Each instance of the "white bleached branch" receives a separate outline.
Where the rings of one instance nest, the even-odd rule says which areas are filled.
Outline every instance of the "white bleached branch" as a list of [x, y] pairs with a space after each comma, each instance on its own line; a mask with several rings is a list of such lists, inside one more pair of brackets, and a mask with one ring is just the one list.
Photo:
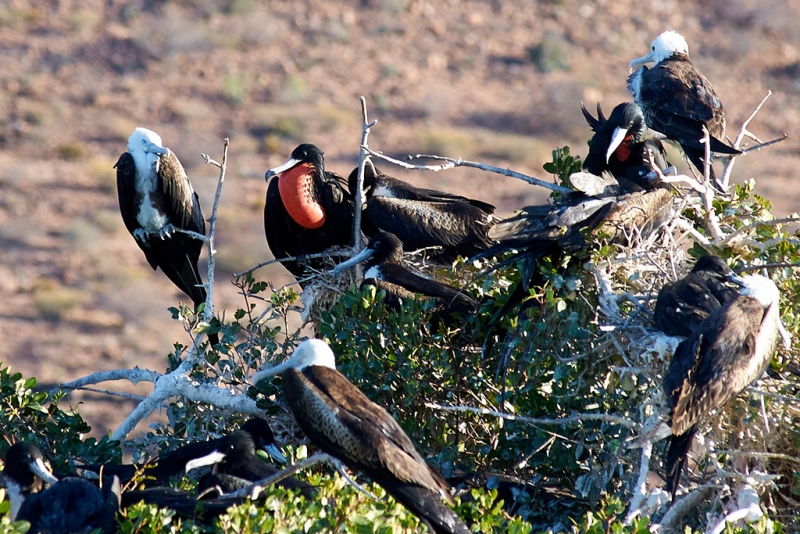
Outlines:
[[436, 172], [450, 169], [461, 166], [466, 167], [476, 168], [481, 170], [519, 179], [531, 184], [540, 186], [555, 191], [563, 193], [575, 192], [571, 189], [508, 169], [504, 169], [483, 163], [469, 161], [458, 158], [451, 158], [442, 156], [418, 154], [409, 157], [409, 159], [430, 159], [444, 161], [445, 163], [438, 165], [415, 165], [387, 156], [384, 154], [365, 147], [366, 151], [373, 156], [410, 170], [424, 170]]
[[610, 414], [598, 413], [586, 413], [570, 416], [558, 418], [535, 418], [495, 411], [484, 408], [465, 406], [448, 406], [432, 403], [425, 403], [425, 406], [432, 409], [449, 412], [463, 412], [490, 416], [520, 422], [537, 425], [569, 425], [587, 421], [601, 421], [619, 425], [631, 429], [637, 429], [639, 425], [635, 422], [623, 417]]

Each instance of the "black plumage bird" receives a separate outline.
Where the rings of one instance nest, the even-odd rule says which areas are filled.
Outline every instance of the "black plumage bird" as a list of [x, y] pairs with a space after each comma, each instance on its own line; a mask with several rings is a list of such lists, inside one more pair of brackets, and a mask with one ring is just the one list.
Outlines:
[[[162, 454], [143, 465], [123, 464], [84, 465], [82, 469], [98, 473], [102, 470], [106, 475], [117, 475], [124, 485], [134, 478], [138, 472], [144, 472], [144, 477], [143, 483], [145, 487], [161, 486], [169, 483], [171, 479], [179, 479], [187, 474], [187, 465], [192, 461], [205, 456], [223, 447], [226, 437], [205, 441], [192, 443]], [[263, 419], [255, 418], [249, 420], [243, 424], [240, 431], [249, 435], [251, 441], [257, 449], [262, 449], [277, 461], [285, 463], [286, 459], [275, 444], [274, 435], [268, 423]]]
[[495, 225], [488, 235], [499, 243], [478, 255], [477, 259], [512, 252], [511, 256], [494, 268], [501, 267], [521, 260], [522, 288], [526, 292], [535, 273], [537, 263], [540, 258], [556, 253], [565, 252], [572, 253], [590, 248], [591, 243], [586, 240], [586, 233], [604, 235], [611, 243], [623, 243], [631, 236], [638, 234], [646, 236], [666, 221], [672, 211], [672, 197], [669, 191], [662, 189], [650, 191], [638, 191], [621, 195], [596, 197], [578, 193], [566, 195], [555, 203], [523, 208], [519, 213]]
[[290, 359], [280, 365], [257, 373], [252, 379], [253, 384], [280, 373], [285, 397], [298, 423], [313, 443], [325, 452], [337, 458], [350, 468], [364, 473], [418, 517], [432, 532], [468, 534], [470, 530], [453, 511], [443, 504], [442, 499], [453, 504], [449, 486], [441, 476], [428, 465], [416, 450], [410, 439], [387, 411], [370, 400], [335, 369], [335, 357], [329, 346], [321, 340], [311, 339], [299, 345]]
[[[10, 520], [30, 522], [30, 533], [68, 534], [99, 529], [105, 533], [117, 532], [115, 517], [119, 506], [119, 480], [115, 478], [105, 478], [102, 490], [87, 480], [77, 477], [66, 477], [58, 481], [44, 464], [41, 452], [35, 445], [19, 442], [8, 449], [4, 461], [3, 475], [11, 503]], [[50, 484], [49, 488], [42, 491], [44, 483]]]
[[[267, 191], [264, 218], [265, 233], [268, 245], [274, 257], [280, 259], [321, 253], [331, 247], [352, 245], [353, 206], [351, 193], [343, 185], [343, 178], [326, 170], [322, 151], [313, 144], [302, 144], [293, 151], [290, 158], [285, 164], [267, 171], [265, 178], [269, 183]], [[298, 259], [281, 262], [298, 280], [303, 287], [308, 284], [306, 278], [315, 271], [325, 270], [326, 262], [322, 259]]]
[[463, 316], [475, 312], [479, 306], [476, 301], [458, 289], [433, 279], [424, 277], [409, 270], [402, 265], [403, 245], [394, 234], [381, 231], [374, 235], [364, 250], [349, 260], [338, 265], [333, 272], [337, 273], [358, 263], [365, 262], [363, 286], [374, 285], [378, 291], [384, 290], [386, 294], [384, 302], [389, 307], [396, 310], [400, 308], [403, 301], [419, 298], [431, 299], [436, 303], [434, 307], [436, 316], [446, 321], [456, 312]]
[[678, 346], [664, 378], [663, 385], [670, 411], [669, 423], [657, 428], [655, 439], [672, 434], [666, 460], [667, 488], [674, 498], [690, 446], [700, 422], [712, 411], [723, 406], [759, 377], [768, 365], [774, 352], [778, 334], [783, 336], [788, 346], [788, 335], [780, 324], [779, 291], [772, 281], [760, 275], [744, 276], [741, 294], [712, 313]]
[[[116, 164], [118, 199], [123, 222], [145, 255], [148, 262], [153, 269], [159, 268], [181, 291], [191, 298], [195, 308], [206, 301], [206, 293], [198, 268], [199, 258], [204, 242], [175, 230], [182, 229], [205, 235], [205, 225], [198, 198], [180, 162], [173, 152], [163, 146], [161, 138], [156, 132], [143, 128], [136, 128], [128, 140], [128, 152], [122, 154]], [[211, 345], [219, 343], [218, 335], [214, 333], [208, 335]]]
[[[650, 54], [630, 61], [630, 68], [639, 67], [628, 79], [628, 89], [641, 109], [648, 127], [679, 143], [687, 157], [700, 172], [704, 173], [705, 151], [703, 127], [710, 133], [710, 153], [741, 154], [738, 150], [723, 142], [726, 128], [725, 114], [720, 100], [709, 81], [694, 67], [689, 57], [688, 45], [684, 37], [673, 31], [666, 31], [653, 40]], [[712, 166], [710, 175], [713, 186], [724, 193], [724, 187], [717, 180]], [[650, 70], [645, 64], [650, 62], [656, 63]]]
[[609, 172], [619, 181], [628, 180], [645, 190], [653, 189], [658, 183], [650, 176], [655, 166], [660, 172], [669, 166], [663, 145], [646, 126], [644, 117], [638, 105], [632, 102], [625, 102], [615, 107], [607, 120], [598, 102], [597, 107], [597, 119], [581, 104], [582, 113], [594, 133], [589, 145], [589, 151], [583, 163], [583, 169], [594, 175], [600, 176], [605, 172]]
[[[390, 232], [397, 236], [403, 244], [403, 249], [409, 252], [436, 246], [440, 249], [431, 253], [437, 261], [450, 262], [460, 255], [466, 258], [472, 256], [489, 247], [492, 243], [487, 234], [494, 220], [492, 215], [496, 207], [485, 202], [434, 190], [418, 188], [406, 182], [387, 175], [368, 164], [365, 168], [364, 177], [365, 204], [362, 223], [362, 230], [366, 236], [371, 237], [379, 231]], [[348, 181], [350, 191], [356, 193], [358, 168], [351, 172]]]
[[[256, 452], [256, 444], [251, 433], [241, 430], [229, 434], [216, 442], [216, 447], [206, 455], [194, 459], [186, 464], [186, 471], [205, 466], [213, 466], [211, 474], [200, 479], [198, 486], [198, 492], [202, 494], [207, 490], [217, 489], [223, 494], [230, 493], [248, 486], [255, 482], [272, 476], [280, 471], [260, 459]], [[283, 488], [300, 490], [305, 497], [313, 497], [315, 493], [314, 487], [293, 477], [288, 477], [276, 483]]]
[[743, 282], [742, 278], [736, 275], [721, 258], [709, 255], [700, 258], [687, 276], [672, 283], [665, 284], [659, 292], [654, 311], [655, 326], [668, 335], [688, 337], [708, 316], [727, 302], [739, 295], [738, 289], [725, 284], [727, 282], [741, 286]]

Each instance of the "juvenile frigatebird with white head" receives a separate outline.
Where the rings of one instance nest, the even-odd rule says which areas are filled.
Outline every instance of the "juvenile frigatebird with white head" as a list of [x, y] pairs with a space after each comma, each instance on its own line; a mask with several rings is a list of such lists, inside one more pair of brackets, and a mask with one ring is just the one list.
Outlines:
[[441, 498], [453, 505], [449, 484], [425, 462], [401, 427], [385, 409], [370, 400], [335, 369], [335, 357], [330, 347], [323, 340], [311, 339], [300, 344], [290, 358], [282, 364], [255, 374], [252, 378], [253, 385], [271, 376], [281, 374], [283, 388], [287, 402], [299, 425], [317, 447], [340, 460], [351, 469], [362, 471], [414, 514], [433, 532], [468, 534], [470, 530], [455, 513], [442, 503]]
[[[711, 84], [694, 66], [689, 57], [688, 45], [684, 37], [675, 31], [665, 31], [654, 40], [649, 54], [631, 61], [630, 68], [639, 68], [628, 77], [628, 89], [641, 109], [648, 127], [679, 143], [687, 157], [700, 172], [704, 173], [705, 152], [703, 127], [707, 128], [710, 138], [710, 149], [711, 153], [737, 154], [741, 153], [724, 142], [726, 123], [722, 104]], [[709, 175], [714, 186], [724, 193], [724, 188], [717, 180], [712, 166]], [[653, 68], [649, 68], [644, 64], [654, 62]]]
[[[123, 153], [115, 165], [117, 173], [117, 186], [120, 209], [124, 224], [144, 253], [147, 260], [153, 269], [159, 268], [182, 291], [191, 298], [195, 308], [206, 301], [206, 293], [198, 268], [199, 257], [203, 246], [203, 241], [175, 230], [180, 229], [205, 235], [205, 225], [198, 198], [181, 163], [172, 151], [163, 146], [161, 137], [151, 130], [139, 127], [135, 129], [128, 140], [128, 152]], [[208, 334], [212, 345], [218, 343], [218, 334]]]
[[663, 385], [670, 411], [669, 422], [655, 429], [653, 441], [672, 434], [666, 460], [667, 488], [674, 498], [691, 443], [700, 423], [711, 412], [725, 405], [761, 375], [771, 361], [779, 333], [788, 351], [790, 344], [789, 335], [780, 323], [779, 290], [770, 279], [760, 275], [743, 276], [741, 294], [712, 313], [678, 346], [664, 378]]
[[[353, 204], [350, 192], [342, 185], [343, 179], [336, 174], [326, 170], [323, 152], [313, 144], [301, 144], [294, 150], [286, 163], [267, 171], [265, 178], [269, 183], [264, 211], [265, 234], [269, 248], [276, 259], [317, 254], [335, 246], [351, 246], [352, 237]], [[325, 270], [326, 262], [322, 259], [299, 259], [281, 262], [300, 282], [301, 286], [308, 284], [302, 279], [315, 271]]]
[[[9, 516], [11, 521], [27, 521], [31, 525], [29, 533], [45, 532], [52, 534], [69, 534], [77, 532], [88, 532], [100, 528], [104, 534], [118, 531], [115, 517], [119, 506], [120, 492], [119, 481], [116, 477], [104, 479], [103, 490], [87, 480], [77, 477], [66, 477], [59, 481], [45, 465], [41, 451], [35, 445], [19, 442], [10, 447], [5, 456], [2, 476], [5, 482], [11, 504]], [[51, 486], [42, 491], [45, 483]]]

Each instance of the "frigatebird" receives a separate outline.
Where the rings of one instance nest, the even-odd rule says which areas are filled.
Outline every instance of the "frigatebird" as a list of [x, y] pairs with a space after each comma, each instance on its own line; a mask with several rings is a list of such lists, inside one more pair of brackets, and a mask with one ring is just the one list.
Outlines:
[[669, 422], [657, 428], [656, 439], [672, 434], [666, 459], [667, 489], [674, 498], [690, 445], [697, 430], [697, 425], [712, 411], [723, 406], [759, 377], [769, 364], [775, 350], [778, 333], [782, 335], [788, 350], [789, 337], [780, 322], [779, 289], [770, 279], [759, 275], [748, 275], [743, 278], [741, 294], [710, 314], [676, 350], [663, 381], [663, 385], [670, 411]]
[[[726, 123], [722, 103], [710, 83], [693, 65], [689, 57], [688, 44], [683, 36], [674, 31], [665, 31], [654, 40], [649, 54], [631, 61], [630, 68], [640, 67], [628, 77], [628, 89], [643, 113], [648, 127], [679, 143], [687, 157], [700, 172], [704, 173], [705, 152], [703, 127], [707, 128], [710, 138], [710, 153], [740, 154], [741, 152], [722, 141], [725, 135]], [[717, 180], [713, 169], [710, 165], [710, 176], [713, 186], [725, 194], [725, 189]], [[651, 69], [644, 65], [650, 62], [656, 63]]]
[[[125, 484], [134, 478], [138, 472], [143, 472], [145, 476], [143, 482], [145, 487], [159, 486], [168, 484], [171, 479], [181, 479], [187, 472], [187, 464], [199, 458], [204, 457], [225, 446], [226, 437], [192, 443], [162, 454], [143, 465], [125, 464], [121, 465], [117, 464], [86, 465], [80, 467], [84, 470], [118, 476], [121, 482]], [[247, 434], [256, 448], [263, 450], [275, 460], [282, 463], [286, 463], [286, 459], [275, 444], [274, 434], [266, 420], [259, 418], [253, 418], [244, 423], [239, 431]]]
[[[367, 237], [371, 237], [379, 231], [391, 232], [402, 241], [404, 250], [410, 252], [429, 247], [439, 247], [432, 255], [437, 261], [450, 262], [460, 255], [466, 258], [474, 255], [494, 244], [487, 236], [488, 230], [494, 221], [493, 214], [495, 207], [485, 202], [434, 190], [418, 188], [404, 181], [391, 177], [367, 164], [364, 171], [365, 206], [363, 211], [362, 230]], [[358, 167], [351, 172], [348, 181], [350, 191], [355, 194], [357, 183]]]
[[[628, 180], [645, 190], [653, 189], [658, 183], [653, 178], [654, 165], [660, 172], [670, 166], [666, 159], [666, 152], [662, 144], [647, 127], [641, 110], [637, 104], [632, 102], [618, 104], [613, 110], [607, 120], [598, 102], [597, 107], [597, 118], [593, 117], [589, 111], [581, 104], [582, 113], [594, 133], [589, 145], [589, 151], [583, 163], [583, 169], [594, 175], [600, 176], [605, 172], [610, 172], [623, 186], [623, 180]], [[628, 186], [628, 192], [632, 192], [632, 188]]]
[[[243, 429], [231, 433], [216, 442], [216, 447], [204, 456], [196, 458], [186, 463], [186, 471], [205, 466], [213, 466], [212, 473], [200, 479], [198, 486], [198, 492], [202, 493], [206, 490], [216, 489], [223, 494], [229, 493], [248, 486], [255, 482], [271, 476], [277, 473], [278, 469], [271, 466], [258, 457], [256, 444], [251, 434]], [[314, 496], [314, 487], [291, 476], [278, 482], [279, 486], [288, 489], [298, 489], [307, 497]]]
[[[343, 178], [326, 170], [322, 151], [313, 144], [301, 144], [293, 151], [289, 160], [282, 165], [266, 172], [265, 179], [269, 182], [264, 211], [264, 223], [267, 242], [274, 257], [280, 259], [321, 253], [334, 246], [350, 246], [352, 239], [353, 205], [351, 193], [343, 185]], [[281, 262], [298, 280], [302, 287], [308, 284], [307, 277], [314, 272], [325, 269], [325, 261], [321, 259], [300, 259]]]
[[577, 192], [566, 195], [555, 203], [525, 207], [518, 214], [493, 226], [489, 233], [489, 237], [499, 242], [474, 258], [480, 258], [512, 252], [512, 256], [495, 267], [501, 267], [522, 259], [522, 289], [527, 290], [539, 259], [550, 254], [562, 252], [572, 253], [589, 248], [591, 244], [585, 239], [586, 231], [605, 236], [609, 242], [622, 243], [634, 234], [648, 235], [662, 224], [669, 216], [672, 210], [672, 194], [664, 188], [651, 191], [637, 191], [626, 194], [596, 197]]
[[384, 302], [388, 307], [397, 310], [401, 307], [403, 301], [419, 298], [435, 300], [434, 313], [446, 322], [455, 312], [463, 316], [476, 312], [479, 303], [458, 289], [433, 279], [424, 277], [409, 270], [402, 263], [403, 245], [396, 235], [379, 230], [370, 240], [367, 246], [363, 251], [347, 261], [339, 264], [333, 271], [338, 273], [360, 262], [366, 262], [362, 287], [373, 284], [378, 291], [384, 290], [386, 294]]
[[425, 462], [401, 427], [385, 409], [373, 402], [336, 370], [334, 354], [328, 344], [319, 339], [310, 339], [300, 344], [290, 358], [282, 364], [256, 373], [252, 378], [254, 385], [270, 376], [281, 374], [282, 386], [287, 402], [299, 425], [313, 443], [325, 452], [337, 458], [350, 468], [364, 473], [418, 517], [432, 532], [468, 534], [470, 530], [455, 513], [442, 503], [441, 498], [453, 505], [449, 486], [443, 478]]
[[[119, 480], [114, 477], [104, 478], [103, 489], [80, 477], [68, 477], [58, 480], [45, 465], [41, 451], [33, 444], [18, 442], [9, 448], [4, 459], [3, 475], [11, 504], [9, 518], [13, 521], [28, 521], [31, 525], [29, 533], [69, 534], [100, 529], [105, 533], [117, 532], [115, 516], [119, 506], [120, 493]], [[49, 488], [42, 491], [44, 483], [50, 484]]]
[[[182, 291], [192, 299], [195, 309], [206, 300], [206, 293], [198, 268], [198, 261], [204, 242], [175, 229], [186, 230], [205, 235], [205, 225], [198, 198], [180, 162], [174, 153], [163, 146], [161, 137], [153, 131], [139, 127], [134, 130], [128, 140], [128, 152], [123, 153], [115, 164], [119, 205], [124, 224], [144, 253], [148, 262], [153, 269], [159, 268]], [[218, 344], [218, 335], [214, 333], [208, 335], [211, 345]]]
[[665, 284], [659, 292], [654, 311], [655, 326], [668, 335], [688, 337], [708, 316], [727, 302], [739, 295], [738, 289], [725, 284], [729, 282], [741, 286], [743, 282], [742, 278], [735, 274], [723, 259], [716, 256], [708, 255], [699, 259], [689, 274], [675, 282]]

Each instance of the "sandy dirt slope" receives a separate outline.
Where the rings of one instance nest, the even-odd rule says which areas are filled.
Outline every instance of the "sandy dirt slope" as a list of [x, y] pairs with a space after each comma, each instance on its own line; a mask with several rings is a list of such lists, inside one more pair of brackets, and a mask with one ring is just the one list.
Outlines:
[[[346, 176], [356, 163], [360, 133], [359, 95], [367, 96], [372, 118], [380, 120], [371, 137], [372, 147], [394, 155], [423, 152], [478, 160], [548, 179], [542, 168], [554, 147], [568, 145], [583, 156], [590, 133], [579, 111], [581, 100], [591, 109], [600, 100], [607, 112], [627, 97], [625, 87], [629, 60], [645, 54], [653, 38], [664, 29], [674, 28], [687, 36], [695, 63], [714, 84], [726, 107], [729, 129], [737, 129], [769, 88], [776, 92], [750, 128], [766, 140], [786, 132], [796, 137], [770, 149], [739, 160], [735, 180], [755, 178], [780, 215], [797, 211], [800, 190], [794, 183], [800, 128], [800, 33], [797, 22], [800, 2], [632, 0], [584, 2], [362, 0], [299, 1], [67, 0], [56, 2], [12, 0], [0, 7], [0, 168], [0, 328], [5, 333], [0, 362], [48, 384], [102, 370], [140, 366], [162, 371], [172, 344], [189, 338], [166, 310], [183, 298], [162, 274], [152, 272], [118, 216], [113, 165], [137, 124], [156, 130], [183, 161], [209, 215], [217, 171], [201, 162], [200, 151], [220, 157], [222, 137], [231, 137], [230, 170], [220, 209], [217, 307], [231, 311], [241, 304], [229, 275], [270, 257], [263, 235], [264, 170], [282, 162], [299, 142], [314, 142], [325, 151], [329, 168]], [[460, 169], [438, 174], [409, 173], [387, 168], [390, 172], [424, 186], [458, 192], [495, 203], [501, 215], [547, 198], [546, 192], [509, 178]], [[93, 401], [81, 407], [99, 434], [114, 428], [131, 407], [130, 401]], [[259, 273], [279, 286], [291, 280], [285, 270], [277, 266]]]

